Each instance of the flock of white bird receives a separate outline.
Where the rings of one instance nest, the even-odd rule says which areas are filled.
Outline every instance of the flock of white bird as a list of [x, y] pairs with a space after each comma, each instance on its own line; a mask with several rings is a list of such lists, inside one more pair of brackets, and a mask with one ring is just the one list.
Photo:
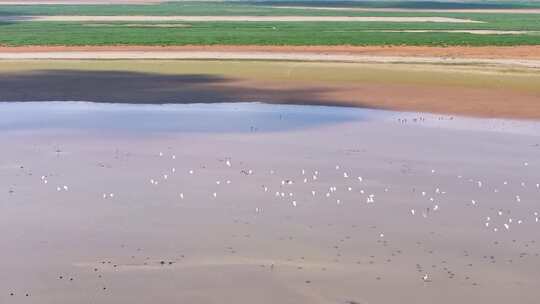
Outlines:
[[[260, 185], [261, 191], [268, 196], [268, 200], [276, 199], [284, 202], [294, 208], [300, 207], [307, 202], [308, 195], [314, 200], [324, 200], [340, 205], [346, 201], [351, 202], [351, 196], [356, 197], [354, 201], [358, 203], [376, 204], [377, 193], [369, 191], [369, 179], [345, 169], [340, 165], [335, 165], [331, 174], [324, 174], [342, 178], [335, 179], [328, 185], [328, 178], [323, 181], [321, 169], [309, 169], [303, 168], [293, 177], [282, 177], [277, 174], [277, 170], [272, 169], [267, 172], [261, 172], [261, 175], [268, 175], [274, 181]], [[493, 232], [510, 231], [516, 225], [520, 225], [530, 222], [540, 224], [540, 218], [539, 211], [532, 211], [529, 216], [519, 217], [513, 217], [508, 210], [499, 209], [490, 211], [483, 218], [483, 226]], [[441, 204], [448, 192], [440, 185], [429, 191], [414, 191], [420, 194], [418, 200], [423, 207], [416, 207], [408, 209], [409, 216], [427, 218], [434, 212], [440, 212], [443, 208]], [[178, 174], [182, 174], [175, 165], [176, 155], [167, 155], [159, 151], [158, 158], [170, 158], [172, 164], [168, 170], [148, 179], [150, 185], [156, 187], [169, 181]], [[464, 181], [476, 189], [491, 191], [498, 194], [508, 191], [504, 188], [516, 183], [504, 181], [497, 186], [489, 182], [471, 178], [467, 179], [457, 174], [456, 179], [460, 181]], [[223, 161], [226, 167], [232, 172], [241, 173], [237, 177], [258, 175], [253, 169], [245, 168], [240, 164], [237, 169], [233, 164], [232, 159], [228, 158]], [[483, 200], [479, 194], [470, 199], [470, 204], [463, 202], [464, 206], [479, 208]], [[295, 184], [305, 184], [304, 190], [310, 187], [307, 194], [295, 192]], [[215, 186], [232, 184], [231, 179], [215, 179]], [[264, 214], [265, 208], [257, 203], [253, 208], [256, 215]], [[58, 192], [65, 192], [70, 190], [70, 186], [61, 184], [54, 186]], [[102, 199], [115, 199], [115, 192], [103, 192]], [[51, 176], [43, 175], [40, 181], [45, 185], [50, 185]], [[188, 192], [180, 192], [176, 195], [181, 201], [190, 197]], [[513, 195], [515, 203], [520, 204], [523, 200], [522, 194], [517, 193]], [[186, 177], [197, 175], [197, 171], [193, 168], [185, 171]], [[208, 199], [218, 199], [218, 191], [211, 190]], [[431, 282], [433, 278], [426, 272], [421, 278], [425, 282]], [[517, 183], [522, 189], [527, 189], [529, 185], [524, 180]], [[386, 234], [382, 231], [378, 231], [375, 235], [379, 238], [385, 238]], [[392, 186], [387, 186], [377, 191], [389, 192]], [[533, 183], [533, 187], [540, 193], [540, 183]], [[438, 169], [430, 169], [429, 174], [433, 175], [438, 174]], [[345, 201], [342, 193], [350, 193]], [[529, 163], [524, 161], [523, 166], [528, 167]], [[220, 191], [226, 191], [225, 188], [219, 187]]]

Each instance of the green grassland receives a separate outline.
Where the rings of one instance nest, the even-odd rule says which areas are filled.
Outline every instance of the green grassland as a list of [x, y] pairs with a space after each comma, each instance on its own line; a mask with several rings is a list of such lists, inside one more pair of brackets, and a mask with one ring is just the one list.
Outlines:
[[394, 30], [417, 29], [438, 30], [473, 29], [521, 30], [540, 31], [540, 22], [533, 20], [527, 23], [520, 18], [513, 20], [510, 15], [505, 18], [496, 18], [505, 21], [486, 24], [415, 23], [353, 22], [202, 22], [180, 23], [187, 26], [166, 28], [144, 26], [157, 23], [138, 23], [134, 26], [124, 22], [106, 23], [104, 27], [102, 23], [60, 22], [22, 22], [0, 25], [0, 44], [7, 45], [184, 45], [190, 44], [203, 45], [221, 44], [232, 45], [407, 45], [540, 45], [540, 34], [500, 35], [482, 35], [462, 33], [410, 33], [378, 32], [378, 30]]
[[[23, 45], [195, 45], [336, 45], [495, 45], [540, 45], [540, 14], [446, 13], [414, 12], [352, 12], [313, 10], [281, 9], [269, 7], [267, 2], [172, 2], [153, 5], [62, 5], [0, 6], [0, 16], [39, 15], [250, 15], [293, 15], [316, 16], [434, 16], [473, 19], [484, 23], [428, 23], [360, 22], [183, 22], [178, 27], [156, 27], [157, 22], [98, 22], [46, 22], [42, 21], [0, 22], [0, 45], [18, 46]], [[530, 31], [522, 34], [497, 34], [483, 35], [464, 33], [436, 33], [379, 32], [383, 30], [477, 30]], [[515, 6], [525, 5], [532, 6], [530, 2], [516, 2]], [[294, 1], [295, 4], [304, 5], [303, 1]], [[332, 2], [341, 5], [347, 2]], [[381, 7], [387, 2], [378, 2]], [[286, 1], [279, 4], [291, 4]], [[326, 2], [314, 2], [321, 5]]]
[[[232, 1], [218, 2], [183, 1], [179, 2], [167, 2], [150, 5], [0, 5], [0, 15], [194, 15], [258, 15], [262, 16], [283, 15], [328, 16], [360, 16], [377, 15], [377, 13], [352, 11], [312, 10], [286, 9], [273, 7], [271, 6], [316, 6], [382, 8], [442, 9], [455, 8], [529, 8], [533, 7], [540, 8], [540, 2], [429, 2], [407, 1]], [[412, 13], [416, 16], [424, 16], [424, 13]]]

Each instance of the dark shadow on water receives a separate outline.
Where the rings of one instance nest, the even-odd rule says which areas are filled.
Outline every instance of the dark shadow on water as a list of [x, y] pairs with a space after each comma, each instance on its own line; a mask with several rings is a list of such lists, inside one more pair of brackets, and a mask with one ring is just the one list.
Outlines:
[[[283, 105], [251, 104], [257, 102], [272, 104], [335, 104], [323, 96], [331, 90], [327, 88], [296, 88], [292, 86], [285, 88], [266, 88], [234, 79], [211, 75], [170, 75], [117, 71], [43, 70], [28, 72], [6, 73], [0, 75], [0, 98], [1, 116], [0, 128], [80, 128], [161, 131], [224, 132], [279, 131], [366, 119], [363, 110], [343, 107], [310, 107]], [[72, 103], [68, 101], [84, 101], [98, 104]], [[215, 105], [200, 105], [219, 103]]]

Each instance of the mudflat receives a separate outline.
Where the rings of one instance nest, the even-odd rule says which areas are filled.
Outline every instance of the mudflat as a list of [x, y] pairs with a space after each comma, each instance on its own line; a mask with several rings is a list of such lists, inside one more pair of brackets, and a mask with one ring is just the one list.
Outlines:
[[3, 60], [0, 69], [0, 101], [83, 101], [125, 103], [178, 103], [259, 102], [285, 104], [332, 105], [411, 111], [416, 111], [489, 117], [535, 119], [540, 118], [540, 77], [536, 69], [462, 65], [392, 64], [250, 61], [188, 60], [184, 61], [170, 60], [62, 60], [51, 61], [30, 60]]

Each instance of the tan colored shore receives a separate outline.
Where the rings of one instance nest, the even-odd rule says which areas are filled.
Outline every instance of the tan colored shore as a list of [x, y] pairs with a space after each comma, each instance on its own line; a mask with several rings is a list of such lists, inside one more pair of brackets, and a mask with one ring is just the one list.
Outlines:
[[138, 46], [117, 45], [113, 46], [24, 46], [18, 47], [0, 46], [0, 54], [5, 53], [34, 53], [88, 52], [181, 52], [216, 52], [249, 53], [257, 52], [272, 53], [284, 53], [335, 54], [408, 57], [426, 57], [492, 59], [540, 59], [540, 46], [533, 45], [513, 46], [481, 46], [477, 47], [461, 46], [436, 47], [426, 46], [269, 46], [247, 45], [211, 45], [203, 46], [197, 45], [175, 46]]
[[531, 119], [540, 119], [540, 74], [537, 69], [460, 65], [316, 62], [301, 62], [214, 60], [92, 60], [3, 60], [0, 69], [0, 101], [32, 101], [73, 100], [128, 103], [170, 103], [247, 102], [254, 101], [289, 104], [340, 105], [385, 109], [457, 114], [486, 117], [501, 117]]

